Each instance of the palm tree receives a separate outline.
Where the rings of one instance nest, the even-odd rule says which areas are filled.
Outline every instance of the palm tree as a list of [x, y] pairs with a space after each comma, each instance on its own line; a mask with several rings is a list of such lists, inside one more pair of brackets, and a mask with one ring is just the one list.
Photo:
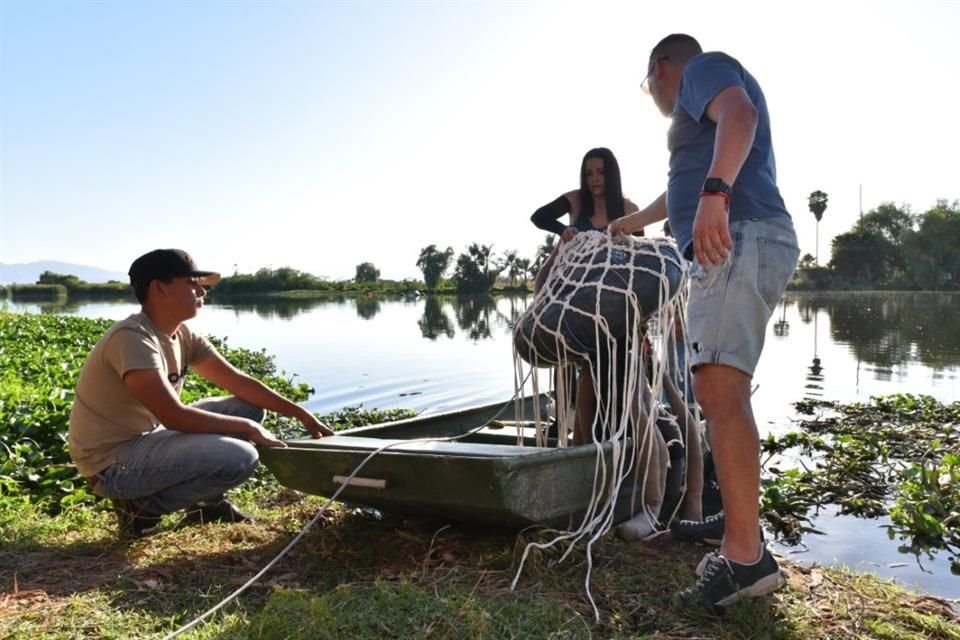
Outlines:
[[530, 269], [531, 264], [529, 258], [517, 258], [511, 268], [511, 272], [510, 274], [511, 278], [518, 276], [524, 278], [523, 284], [526, 288], [526, 276]]
[[553, 234], [547, 234], [544, 243], [538, 247], [536, 255], [533, 261], [532, 270], [534, 274], [539, 270], [550, 256], [555, 246], [555, 242], [556, 236]]
[[509, 278], [511, 287], [514, 286], [515, 280], [518, 273], [516, 263], [518, 259], [518, 251], [514, 250], [507, 250], [503, 256], [503, 262]]
[[809, 210], [814, 214], [817, 223], [816, 230], [816, 249], [815, 260], [819, 265], [819, 223], [827, 207], [828, 200], [828, 196], [824, 191], [816, 190], [809, 195], [808, 202]]

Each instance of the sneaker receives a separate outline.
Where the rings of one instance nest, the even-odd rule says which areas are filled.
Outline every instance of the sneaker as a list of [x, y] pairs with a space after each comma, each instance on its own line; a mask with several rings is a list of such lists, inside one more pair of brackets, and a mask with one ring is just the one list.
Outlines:
[[623, 523], [617, 527], [616, 534], [622, 539], [626, 541], [632, 541], [645, 539], [657, 531], [658, 523], [650, 518], [643, 510], [641, 512], [628, 521]]
[[255, 523], [255, 518], [241, 511], [226, 498], [222, 498], [218, 500], [202, 501], [186, 509], [184, 520], [187, 524], [200, 524], [216, 522], [241, 523]]
[[718, 552], [707, 553], [699, 564], [696, 571], [698, 578], [693, 586], [674, 595], [673, 606], [680, 608], [686, 608], [706, 605], [710, 608], [725, 607], [746, 598], [762, 596], [771, 593], [784, 585], [786, 581], [776, 561], [765, 546], [758, 562], [747, 565], [728, 560]]
[[162, 516], [146, 511], [139, 501], [119, 499], [111, 500], [118, 522], [118, 528], [121, 538], [140, 538], [152, 534], [160, 523]]
[[680, 541], [701, 542], [716, 546], [720, 545], [724, 536], [725, 522], [723, 511], [716, 514], [709, 516], [702, 521], [686, 520], [680, 520], [672, 524], [670, 528], [673, 538]]

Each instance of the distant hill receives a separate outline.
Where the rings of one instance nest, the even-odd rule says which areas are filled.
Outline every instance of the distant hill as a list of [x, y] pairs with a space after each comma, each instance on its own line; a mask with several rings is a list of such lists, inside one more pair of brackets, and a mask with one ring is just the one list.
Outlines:
[[30, 263], [12, 264], [0, 263], [0, 285], [17, 284], [32, 284], [36, 282], [42, 272], [49, 271], [66, 275], [74, 275], [84, 281], [92, 283], [103, 283], [113, 280], [127, 283], [130, 279], [126, 273], [111, 271], [95, 267], [54, 261], [39, 261]]

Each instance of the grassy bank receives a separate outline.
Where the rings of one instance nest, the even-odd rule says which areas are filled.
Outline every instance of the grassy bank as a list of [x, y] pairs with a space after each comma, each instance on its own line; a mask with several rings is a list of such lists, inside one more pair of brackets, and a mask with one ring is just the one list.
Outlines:
[[[525, 542], [545, 537], [533, 530], [519, 534], [374, 514], [338, 505], [263, 580], [203, 625], [180, 636], [187, 638], [664, 638], [835, 638], [960, 639], [960, 620], [947, 603], [936, 598], [913, 595], [868, 576], [827, 568], [805, 569], [787, 562], [788, 587], [773, 596], [735, 606], [724, 616], [670, 609], [670, 594], [694, 578], [694, 567], [705, 549], [666, 541], [628, 544], [608, 536], [594, 550], [591, 587], [602, 616], [597, 623], [583, 591], [586, 559], [581, 549], [557, 565], [558, 553], [546, 552], [529, 561], [515, 591], [509, 589]], [[6, 499], [0, 508], [0, 638], [159, 638], [206, 611], [263, 567], [317, 511], [323, 502], [272, 486], [242, 492], [238, 500], [259, 518], [254, 525], [213, 525], [179, 528], [171, 515], [160, 534], [125, 546], [116, 541], [112, 515], [98, 507], [74, 507], [54, 517], [27, 501]]]
[[[724, 616], [670, 608], [670, 595], [694, 580], [694, 568], [706, 549], [662, 539], [653, 543], [625, 543], [609, 535], [594, 546], [590, 584], [601, 618], [596, 621], [584, 590], [588, 559], [581, 547], [559, 564], [559, 551], [549, 550], [532, 555], [514, 592], [509, 589], [527, 541], [551, 539], [537, 528], [518, 533], [386, 515], [336, 504], [281, 563], [235, 602], [184, 638], [737, 638], [927, 638], [960, 640], [960, 618], [947, 601], [909, 593], [864, 574], [784, 563], [790, 585], [773, 596], [735, 606]], [[73, 385], [84, 356], [109, 323], [73, 317], [0, 315], [0, 477], [0, 638], [153, 638], [165, 635], [209, 609], [266, 565], [319, 510], [325, 501], [286, 490], [263, 470], [235, 496], [241, 506], [259, 518], [256, 524], [183, 527], [172, 514], [156, 536], [126, 544], [117, 541], [115, 519], [103, 501], [89, 494], [68, 462], [63, 440]], [[811, 425], [832, 424], [828, 440], [843, 437], [843, 425], [868, 420], [907, 424], [908, 417], [943, 420], [938, 407], [901, 398], [879, 406], [882, 412], [871, 416], [830, 407], [853, 421], [818, 415]], [[219, 341], [228, 359], [301, 401], [311, 391], [277, 368], [266, 353], [232, 348]], [[399, 417], [404, 413], [348, 410], [326, 417], [339, 428]], [[795, 498], [798, 484], [779, 480], [773, 485], [800, 522], [811, 500]], [[184, 396], [187, 401], [210, 394], [210, 388], [191, 375]], [[272, 430], [294, 434], [296, 425], [272, 421]], [[926, 438], [934, 436], [913, 419], [911, 433]], [[890, 460], [906, 446], [900, 441], [886, 449]], [[924, 513], [918, 496], [905, 512]], [[878, 442], [895, 438], [891, 433], [870, 431]]]

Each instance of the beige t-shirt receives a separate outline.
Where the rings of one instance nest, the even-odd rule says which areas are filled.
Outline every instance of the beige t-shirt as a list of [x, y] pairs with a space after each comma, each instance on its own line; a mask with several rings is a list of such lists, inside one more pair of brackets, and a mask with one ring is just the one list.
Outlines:
[[188, 367], [205, 358], [215, 350], [207, 339], [193, 332], [183, 323], [172, 338], [159, 330], [142, 311], [114, 324], [93, 348], [82, 367], [70, 416], [68, 441], [70, 455], [82, 475], [90, 477], [115, 462], [120, 451], [139, 436], [155, 429], [159, 424], [155, 416], [132, 395], [122, 379], [130, 370], [159, 369], [179, 396]]

